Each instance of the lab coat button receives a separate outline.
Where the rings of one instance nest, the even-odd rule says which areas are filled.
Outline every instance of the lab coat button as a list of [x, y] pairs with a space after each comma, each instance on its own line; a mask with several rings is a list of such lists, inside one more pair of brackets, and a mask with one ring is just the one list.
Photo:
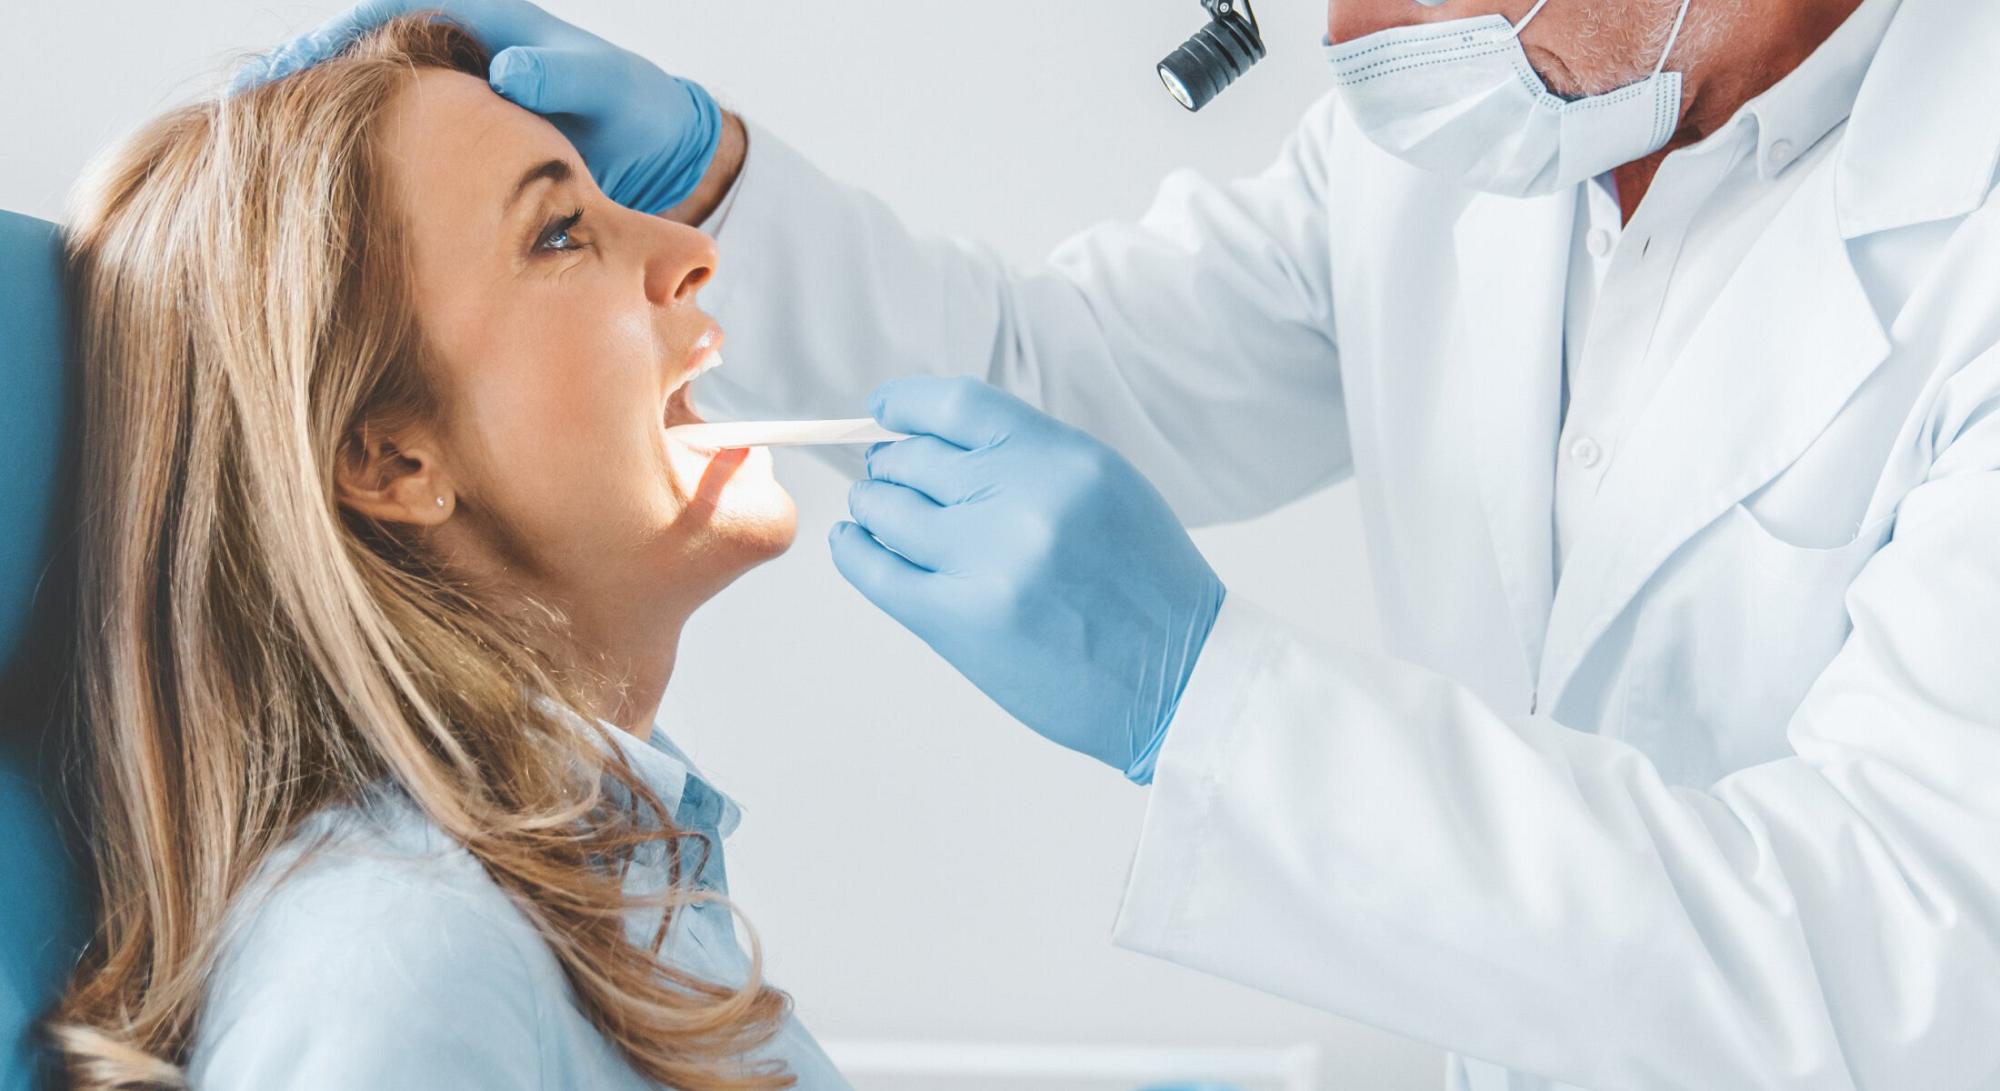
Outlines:
[[1793, 143], [1785, 139], [1780, 139], [1773, 142], [1767, 149], [1767, 157], [1769, 165], [1775, 169], [1784, 167], [1790, 162], [1794, 149]]
[[1601, 446], [1593, 439], [1587, 436], [1580, 438], [1573, 442], [1570, 448], [1570, 454], [1575, 461], [1586, 469], [1595, 467], [1602, 458]]
[[1609, 254], [1614, 244], [1614, 240], [1610, 230], [1600, 227], [1590, 231], [1586, 240], [1587, 249], [1592, 256], [1600, 259]]

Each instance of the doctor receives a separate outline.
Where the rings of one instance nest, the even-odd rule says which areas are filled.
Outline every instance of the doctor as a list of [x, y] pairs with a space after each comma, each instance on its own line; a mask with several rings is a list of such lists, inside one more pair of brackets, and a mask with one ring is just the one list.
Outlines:
[[[1172, 176], [1142, 221], [1088, 230], [1024, 276], [974, 248], [913, 235], [871, 198], [824, 177], [774, 136], [722, 113], [701, 89], [515, 0], [453, 0], [445, 5], [494, 45], [493, 86], [569, 131], [612, 197], [714, 230], [730, 259], [706, 300], [737, 333], [711, 399], [734, 415], [837, 416], [873, 386], [873, 413], [917, 438], [876, 448], [831, 546], [842, 573], [1036, 731], [1153, 785], [1117, 941], [1453, 1049], [1454, 1088], [1970, 1088], [2000, 1085], [2000, 472], [2000, 5], [1978, 0], [1331, 0], [1331, 85], [1266, 172], [1225, 185]], [[1312, 643], [1221, 587], [1180, 526], [1253, 515], [1355, 475], [1393, 655]], [[306, 63], [402, 3], [368, 3], [271, 57], [271, 73]]]

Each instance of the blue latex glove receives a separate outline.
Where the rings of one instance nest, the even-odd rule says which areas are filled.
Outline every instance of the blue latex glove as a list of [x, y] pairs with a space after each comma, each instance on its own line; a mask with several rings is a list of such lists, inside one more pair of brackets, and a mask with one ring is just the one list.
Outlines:
[[923, 377], [890, 381], [875, 392], [869, 409], [883, 425], [914, 437], [871, 448], [867, 478], [855, 484], [849, 501], [854, 521], [837, 524], [830, 535], [834, 561], [843, 575], [870, 600], [919, 636], [1006, 710], [1045, 737], [1114, 766], [1139, 783], [1150, 783], [1157, 751], [1224, 598], [1224, 588], [1158, 492], [1133, 466], [1104, 444], [981, 382]]
[[691, 194], [711, 162], [722, 133], [721, 112], [712, 97], [699, 85], [667, 74], [647, 60], [554, 17], [524, 0], [366, 0], [317, 28], [286, 43], [236, 74], [230, 93], [286, 76], [333, 56], [357, 36], [397, 16], [417, 11], [439, 11], [474, 34], [492, 52], [488, 83], [499, 94], [526, 109], [545, 115], [577, 148], [600, 188], [617, 203], [651, 215], [675, 206]]

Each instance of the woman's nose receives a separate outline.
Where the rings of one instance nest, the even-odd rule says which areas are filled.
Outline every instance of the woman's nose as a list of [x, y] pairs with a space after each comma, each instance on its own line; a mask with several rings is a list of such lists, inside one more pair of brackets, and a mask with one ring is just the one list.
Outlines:
[[691, 303], [699, 289], [712, 277], [719, 258], [714, 242], [708, 235], [692, 227], [654, 218], [661, 232], [648, 259], [646, 271], [646, 292], [649, 300], [659, 305]]

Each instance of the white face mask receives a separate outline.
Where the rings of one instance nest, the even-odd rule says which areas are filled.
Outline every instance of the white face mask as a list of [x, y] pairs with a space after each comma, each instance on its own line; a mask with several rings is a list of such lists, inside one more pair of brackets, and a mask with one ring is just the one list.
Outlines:
[[1448, 174], [1479, 190], [1510, 196], [1544, 195], [1646, 156], [1664, 146], [1678, 126], [1682, 75], [1663, 71], [1687, 13], [1689, 0], [1683, 1], [1665, 49], [1651, 77], [1604, 94], [1569, 101], [1550, 93], [1520, 46], [1519, 34], [1548, 1], [1539, 0], [1517, 26], [1498, 14], [1387, 29], [1326, 49], [1344, 105], [1363, 133], [1384, 150], [1420, 168]]

